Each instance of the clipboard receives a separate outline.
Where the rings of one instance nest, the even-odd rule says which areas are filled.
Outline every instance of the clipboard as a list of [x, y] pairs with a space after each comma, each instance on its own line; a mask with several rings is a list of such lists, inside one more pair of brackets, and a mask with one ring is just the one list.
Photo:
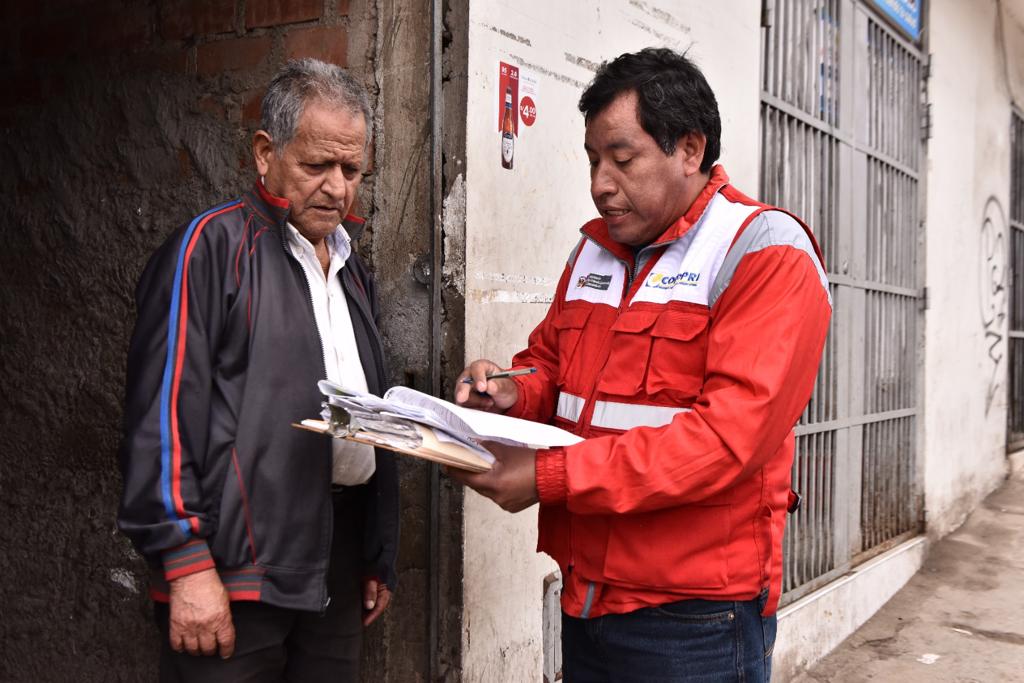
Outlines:
[[340, 438], [385, 449], [447, 466], [474, 472], [485, 472], [491, 469], [492, 465], [483, 459], [476, 453], [458, 443], [439, 440], [433, 428], [417, 423], [411, 423], [421, 437], [422, 444], [415, 448], [404, 448], [388, 441], [386, 435], [376, 435], [369, 431], [350, 432], [344, 435], [333, 435], [329, 423], [323, 420], [305, 419], [298, 423], [292, 423], [293, 427], [325, 435], [334, 438]]

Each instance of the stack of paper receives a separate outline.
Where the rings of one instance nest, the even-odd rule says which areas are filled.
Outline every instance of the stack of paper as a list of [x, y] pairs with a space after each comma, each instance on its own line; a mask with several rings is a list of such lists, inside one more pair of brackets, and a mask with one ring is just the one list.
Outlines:
[[552, 426], [466, 408], [405, 387], [392, 387], [381, 397], [346, 389], [326, 379], [317, 384], [325, 399], [322, 420], [303, 420], [301, 427], [343, 438], [367, 443], [469, 470], [484, 471], [491, 468], [495, 457], [480, 444], [486, 440], [514, 446], [537, 448], [571, 445], [580, 441], [580, 437]]

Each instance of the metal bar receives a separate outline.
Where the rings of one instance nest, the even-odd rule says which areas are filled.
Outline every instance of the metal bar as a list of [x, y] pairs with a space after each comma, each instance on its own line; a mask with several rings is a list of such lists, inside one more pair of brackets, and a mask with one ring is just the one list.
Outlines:
[[793, 46], [793, 69], [790, 80], [793, 87], [793, 96], [792, 101], [804, 111], [809, 111], [806, 105], [806, 94], [807, 90], [806, 75], [806, 21], [805, 17], [807, 6], [807, 0], [798, 0], [794, 3]]
[[810, 63], [811, 81], [809, 90], [810, 94], [812, 111], [816, 112], [819, 119], [827, 120], [826, 112], [824, 104], [824, 93], [825, 81], [824, 64], [825, 60], [823, 32], [822, 0], [816, 0], [809, 9], [811, 24]]
[[1021, 234], [1015, 220], [1022, 200], [1018, 196], [1020, 189], [1021, 158], [1019, 121], [1015, 111], [1011, 111], [1010, 134], [1011, 141], [1009, 221], [1011, 226], [1010, 235], [1010, 269], [1011, 275], [1010, 300], [1009, 341], [1008, 347], [1009, 363], [1007, 438], [1008, 443], [1016, 440], [1024, 429], [1018, 418], [1024, 398], [1021, 394], [1021, 370], [1019, 366], [1021, 360], [1019, 352], [1020, 340], [1024, 335], [1020, 330], [1024, 318], [1022, 305], [1021, 268], [1024, 264], [1021, 258]]
[[864, 434], [862, 460], [862, 469], [863, 473], [861, 497], [862, 501], [861, 516], [862, 544], [869, 545], [874, 543], [873, 525], [874, 509], [877, 504], [876, 497], [868, 494], [874, 490], [874, 482], [876, 473], [873, 463], [875, 430], [865, 427]]
[[774, 94], [778, 94], [779, 89], [781, 62], [781, 51], [779, 48], [779, 44], [781, 33], [784, 29], [785, 17], [785, 7], [788, 0], [778, 0], [778, 5], [775, 11], [773, 19], [773, 25], [770, 30], [772, 36], [771, 43], [773, 68], [772, 69], [772, 79], [769, 90]]
[[820, 434], [820, 461], [818, 465], [818, 469], [820, 492], [820, 505], [821, 515], [818, 533], [820, 542], [819, 564], [816, 570], [816, 574], [821, 574], [831, 568], [831, 523], [832, 507], [831, 502], [833, 489], [830, 483], [828, 475], [829, 469], [829, 460], [832, 452], [831, 443], [835, 433], [830, 434]]
[[891, 155], [892, 126], [887, 124], [891, 123], [890, 106], [893, 87], [892, 80], [892, 43], [883, 35], [880, 42], [882, 47], [881, 60], [881, 83], [879, 104], [879, 149], [885, 153]]
[[806, 493], [806, 501], [808, 513], [808, 532], [804, 552], [806, 560], [806, 569], [805, 578], [813, 577], [816, 573], [816, 555], [818, 536], [817, 530], [818, 506], [819, 494], [815, 474], [817, 455], [817, 448], [818, 434], [808, 437], [808, 449], [805, 460], [805, 477], [804, 482]]
[[786, 8], [782, 37], [780, 42], [781, 56], [783, 67], [780, 74], [781, 80], [778, 92], [779, 96], [788, 101], [792, 101], [792, 83], [793, 79], [792, 66], [794, 11], [794, 5], [799, 0], [785, 0]]
[[832, 431], [908, 417], [914, 417], [919, 413], [918, 408], [904, 408], [856, 416], [851, 416], [811, 425], [801, 425], [794, 427], [794, 433], [798, 437], [824, 432]]
[[837, 273], [828, 273], [829, 282], [837, 285], [874, 292], [883, 292], [915, 299], [919, 299], [922, 296], [919, 290], [910, 288], [891, 285], [876, 281], [864, 280]]
[[[430, 316], [431, 320], [430, 359], [430, 378], [431, 394], [441, 396], [442, 337], [441, 333], [443, 272], [443, 215], [442, 136], [443, 130], [442, 65], [443, 0], [431, 0], [431, 28], [430, 85], [431, 127], [430, 153], [431, 173], [430, 179], [431, 237], [431, 255], [432, 259]], [[440, 466], [429, 464], [429, 537], [428, 554], [429, 560], [428, 633], [427, 644], [428, 680], [435, 680], [439, 674], [439, 631], [441, 618], [440, 587], [440, 535], [441, 531], [440, 490]]]

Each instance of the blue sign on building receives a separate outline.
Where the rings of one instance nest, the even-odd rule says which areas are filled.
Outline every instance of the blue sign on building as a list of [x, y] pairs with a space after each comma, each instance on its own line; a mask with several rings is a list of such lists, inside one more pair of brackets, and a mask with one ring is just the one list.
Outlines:
[[920, 28], [921, 4], [924, 0], [872, 0], [873, 4], [911, 39], [916, 42], [920, 35]]

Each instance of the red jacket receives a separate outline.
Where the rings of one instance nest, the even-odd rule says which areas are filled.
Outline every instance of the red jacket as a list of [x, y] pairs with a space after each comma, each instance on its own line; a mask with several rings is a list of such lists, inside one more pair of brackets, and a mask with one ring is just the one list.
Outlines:
[[809, 229], [786, 213], [751, 200], [732, 188], [722, 167], [715, 166], [708, 184], [686, 214], [640, 253], [610, 239], [603, 219], [588, 223], [560, 281], [552, 306], [512, 365], [538, 367], [535, 374], [517, 378], [520, 399], [508, 414], [556, 424], [586, 438], [578, 445], [538, 452], [536, 469], [540, 506], [538, 549], [557, 560], [563, 575], [562, 607], [570, 615], [595, 617], [683, 599], [748, 600], [770, 587], [766, 615], [776, 611], [781, 584], [781, 549], [794, 448], [793, 427], [810, 398], [831, 314], [831, 303], [820, 252]]

